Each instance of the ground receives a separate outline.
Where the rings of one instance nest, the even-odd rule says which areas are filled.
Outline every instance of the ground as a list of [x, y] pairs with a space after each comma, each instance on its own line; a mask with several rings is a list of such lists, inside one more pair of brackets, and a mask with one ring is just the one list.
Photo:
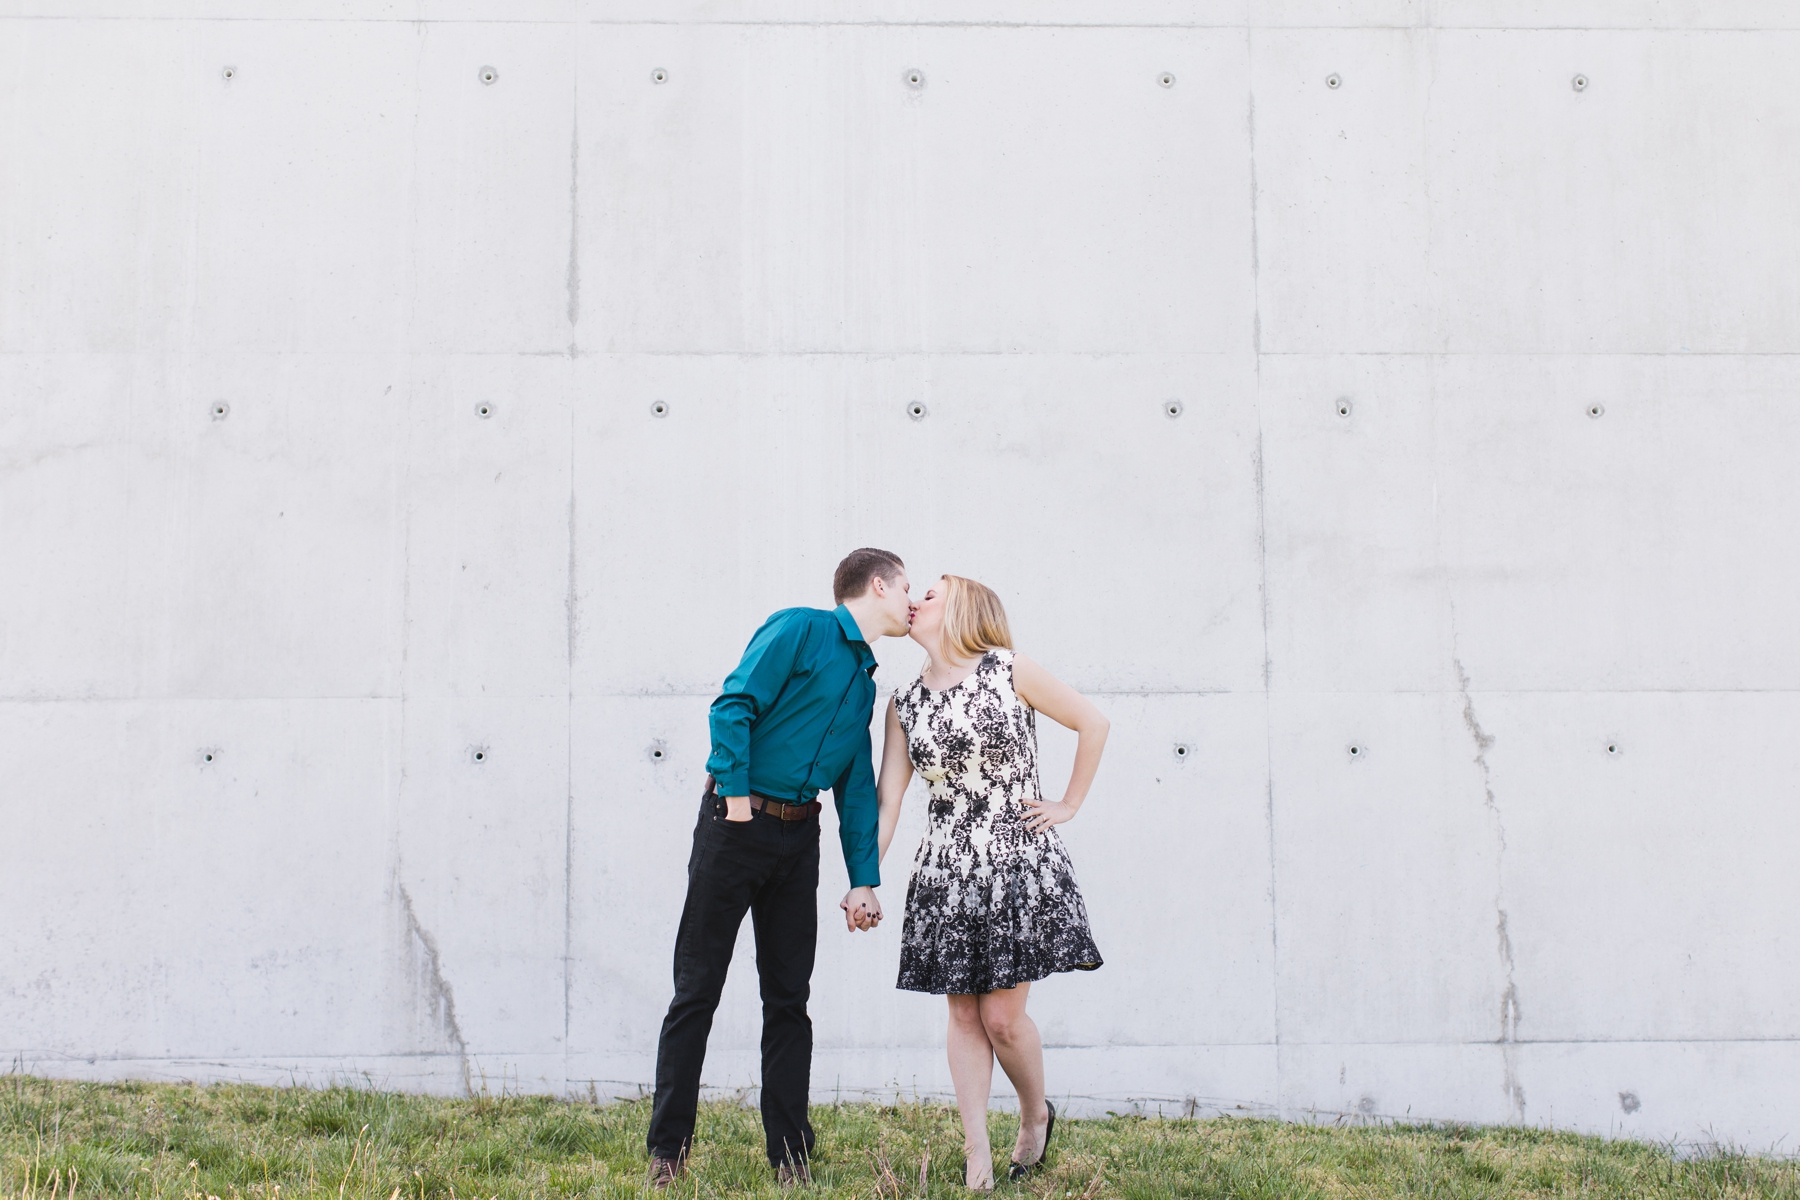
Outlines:
[[[642, 1195], [647, 1102], [595, 1105], [515, 1096], [449, 1100], [361, 1089], [273, 1089], [237, 1085], [83, 1084], [13, 1075], [0, 1081], [0, 1198], [44, 1200], [106, 1195], [179, 1198], [326, 1197], [338, 1200]], [[1357, 1197], [1788, 1197], [1800, 1200], [1800, 1163], [1730, 1152], [1708, 1153], [1523, 1128], [1372, 1125], [1337, 1127], [1247, 1119], [1167, 1120], [1120, 1116], [1097, 1120], [1061, 1120], [1045, 1172], [1021, 1185], [999, 1184], [998, 1195], [1077, 1198], [1228, 1197], [1252, 1200]], [[932, 1102], [819, 1106], [812, 1116], [820, 1137], [813, 1195], [834, 1200], [963, 1196], [960, 1128], [953, 1109]], [[698, 1147], [676, 1195], [693, 1198], [779, 1195], [762, 1153], [759, 1117], [741, 1105], [715, 1102], [702, 1109]], [[992, 1142], [1002, 1156], [1017, 1131], [1010, 1116], [992, 1116]]]

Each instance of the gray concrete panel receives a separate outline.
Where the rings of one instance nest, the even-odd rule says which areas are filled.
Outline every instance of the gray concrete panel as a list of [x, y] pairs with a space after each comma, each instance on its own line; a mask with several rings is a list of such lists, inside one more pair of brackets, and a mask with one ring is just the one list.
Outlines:
[[1797, 887], [1786, 852], [1795, 837], [1797, 787], [1785, 765], [1795, 700], [1790, 693], [1477, 694], [1472, 701], [1492, 735], [1493, 791], [1508, 834], [1504, 881], [1512, 913], [1523, 1029], [1535, 1040], [1582, 1042], [1781, 1041], [1800, 1015], [1800, 983], [1784, 913], [1792, 911]]
[[1263, 361], [1259, 391], [1263, 441], [1263, 484], [1267, 550], [1270, 679], [1273, 687], [1309, 691], [1440, 690], [1454, 685], [1452, 630], [1437, 542], [1432, 364], [1412, 356], [1269, 356]]
[[0, 709], [7, 745], [33, 754], [7, 788], [8, 843], [21, 852], [4, 879], [5, 945], [8, 1028], [29, 1065], [84, 1060], [381, 1054], [429, 1047], [432, 1035], [408, 1000], [411, 962], [389, 898], [395, 774], [387, 749], [399, 730], [395, 705], [379, 700], [6, 702]]
[[183, 332], [191, 296], [195, 193], [194, 165], [210, 100], [225, 86], [216, 72], [197, 73], [189, 58], [191, 36], [176, 25], [10, 20], [0, 46], [10, 83], [0, 94], [0, 118], [7, 130], [5, 255], [0, 255], [0, 347], [7, 351], [121, 351], [165, 345]]
[[1422, 30], [1385, 28], [1257, 31], [1245, 37], [1252, 67], [1259, 349], [1272, 352], [1425, 351], [1440, 348], [1439, 318], [1432, 300], [1431, 249], [1433, 200], [1426, 176], [1425, 130], [1418, 119], [1396, 120], [1396, 114], [1423, 111], [1432, 88], [1434, 35]]
[[[344, 352], [389, 350], [410, 345], [416, 314], [417, 225], [420, 70], [426, 35], [420, 28], [395, 24], [358, 27], [308, 22], [256, 21], [199, 26], [184, 48], [196, 130], [193, 160], [177, 169], [193, 183], [185, 250], [190, 259], [181, 346], [205, 351]], [[134, 27], [104, 26], [110, 36], [130, 37]]]
[[[1273, 696], [1270, 713], [1279, 1019], [1282, 1042], [1454, 1043], [1497, 1040], [1508, 1033], [1502, 1018], [1509, 981], [1496, 898], [1499, 843], [1456, 698], [1442, 694], [1290, 693]], [[1411, 970], [1370, 972], [1369, 961], [1412, 962]], [[1365, 836], [1370, 827], [1384, 831], [1380, 839]]]
[[567, 27], [552, 25], [435, 23], [408, 27], [418, 84], [405, 113], [415, 122], [408, 146], [413, 155], [410, 236], [404, 244], [411, 260], [407, 344], [423, 351], [540, 353], [567, 350], [580, 315], [576, 83], [579, 40]]
[[1439, 522], [1441, 546], [1455, 607], [1458, 652], [1477, 688], [1536, 690], [1792, 689], [1800, 678], [1800, 655], [1787, 602], [1796, 581], [1796, 537], [1786, 515], [1800, 497], [1800, 480], [1790, 467], [1796, 430], [1794, 362], [1785, 356], [1449, 358], [1436, 368]]
[[1460, 352], [1793, 352], [1798, 342], [1792, 315], [1800, 303], [1800, 237], [1777, 190], [1761, 186], [1771, 163], [1783, 161], [1800, 132], [1800, 117], [1783, 98], [1794, 33], [1757, 32], [1444, 32], [1435, 41], [1432, 97], [1426, 122], [1428, 193], [1432, 211], [1432, 301], [1441, 313], [1443, 346]]
[[1251, 337], [1243, 39], [1231, 34], [1119, 30], [872, 29], [645, 25], [597, 34], [582, 61], [583, 152], [594, 166], [582, 193], [584, 272], [606, 351], [885, 351], [1238, 352]]
[[[1084, 687], [1102, 691], [1175, 689], [1191, 678], [1202, 691], [1256, 686], [1261, 677], [1261, 618], [1256, 571], [1256, 438], [1248, 363], [1218, 358], [781, 357], [623, 356], [581, 360], [577, 388], [577, 693], [708, 691], [717, 687], [764, 616], [795, 602], [830, 607], [829, 574], [850, 542], [887, 546], [906, 557], [917, 590], [944, 572], [975, 575], [1015, 600], [1010, 614], [1022, 644], [1045, 646], [1044, 661]], [[632, 635], [650, 608], [666, 610], [679, 637], [651, 640]], [[1113, 514], [1126, 511], [1147, 530], [1145, 542], [1122, 542], [1110, 535]], [[1131, 586], [1103, 593], [1080, 582], [1091, 578], [1130, 579]], [[742, 501], [722, 511], [712, 498], [714, 485], [742, 494]], [[1194, 529], [1212, 531], [1206, 554], [1186, 550]]]
[[3, 356], [3, 370], [29, 399], [11, 425], [3, 488], [16, 570], [0, 581], [8, 603], [5, 688], [16, 697], [347, 697], [391, 694], [398, 685], [404, 532], [396, 501], [406, 419], [404, 362], [385, 356], [303, 359], [286, 356], [220, 354], [200, 356]]
[[[563, 1037], [568, 795], [543, 781], [565, 777], [569, 760], [567, 699], [482, 698], [408, 699], [404, 705], [402, 773], [397, 810], [395, 889], [402, 889], [399, 908], [443, 983], [444, 1030], [451, 1047], [474, 1062], [484, 1056], [497, 1072], [524, 1057], [560, 1061]], [[561, 1080], [554, 1074], [544, 1082], [556, 1091]]]
[[414, 360], [404, 403], [408, 418], [403, 453], [404, 540], [406, 549], [404, 671], [407, 694], [480, 698], [567, 697], [572, 619], [570, 591], [572, 364], [561, 356], [461, 355]]

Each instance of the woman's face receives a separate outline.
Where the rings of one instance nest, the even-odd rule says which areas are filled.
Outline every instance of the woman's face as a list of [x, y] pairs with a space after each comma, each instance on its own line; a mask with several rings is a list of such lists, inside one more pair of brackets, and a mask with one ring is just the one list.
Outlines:
[[917, 600], [911, 619], [909, 636], [929, 652], [935, 655], [942, 627], [947, 586], [946, 581], [941, 577], [927, 588], [922, 598]]

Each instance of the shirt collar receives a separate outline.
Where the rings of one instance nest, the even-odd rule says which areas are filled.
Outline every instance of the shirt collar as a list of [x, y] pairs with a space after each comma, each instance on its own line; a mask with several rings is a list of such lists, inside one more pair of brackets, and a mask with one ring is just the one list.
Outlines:
[[871, 650], [856, 620], [845, 605], [839, 604], [835, 610], [834, 614], [844, 635], [851, 645], [859, 650], [865, 668], [872, 676], [877, 665]]

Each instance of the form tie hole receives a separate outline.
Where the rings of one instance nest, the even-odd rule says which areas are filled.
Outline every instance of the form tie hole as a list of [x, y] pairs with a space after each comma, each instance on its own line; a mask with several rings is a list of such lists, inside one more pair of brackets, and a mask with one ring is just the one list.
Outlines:
[[915, 68], [906, 70], [903, 76], [904, 81], [909, 88], [920, 91], [925, 85], [925, 76], [921, 70]]
[[1619, 757], [1622, 753], [1622, 746], [1616, 741], [1607, 743], [1605, 750], [1608, 755], [1612, 757]]
[[1365, 757], [1367, 753], [1366, 747], [1356, 743], [1352, 743], [1346, 749], [1347, 756], [1353, 761], [1358, 761]]
[[650, 410], [654, 417], [662, 418], [667, 416], [669, 411], [668, 403], [660, 400], [652, 403]]
[[911, 403], [907, 406], [907, 413], [910, 418], [915, 421], [920, 421], [926, 416], [928, 411], [926, 406], [921, 402], [916, 401]]
[[476, 415], [482, 419], [487, 419], [492, 416], [494, 409], [492, 404], [484, 402], [476, 406], [475, 411]]
[[1326, 77], [1325, 83], [1329, 89], [1336, 90], [1342, 86], [1342, 77], [1336, 73], [1332, 73]]
[[480, 81], [485, 85], [491, 85], [497, 82], [498, 76], [497, 69], [489, 65], [485, 65], [480, 68], [479, 75]]
[[1604, 415], [1605, 411], [1603, 404], [1597, 403], [1590, 404], [1586, 410], [1588, 416], [1592, 419], [1598, 419]]
[[1173, 754], [1178, 761], [1183, 761], [1190, 756], [1191, 750], [1190, 746], [1184, 743], [1176, 743], [1173, 748]]
[[471, 750], [470, 758], [472, 762], [478, 765], [487, 762], [489, 751], [484, 747], [476, 747]]
[[216, 421], [225, 419], [229, 413], [229, 406], [226, 402], [220, 401], [213, 404], [210, 411], [212, 419]]
[[237, 73], [237, 68], [232, 65], [228, 65], [222, 68], [221, 75], [226, 82], [232, 81], [235, 77]]
[[1176, 81], [1175, 75], [1169, 72], [1165, 72], [1158, 76], [1158, 81], [1159, 85], [1165, 88], [1169, 88], [1173, 87]]
[[662, 68], [656, 68], [651, 73], [651, 79], [653, 83], [659, 85], [665, 83], [668, 78], [668, 72]]
[[1352, 412], [1352, 404], [1350, 400], [1346, 398], [1340, 398], [1336, 403], [1336, 413], [1341, 418], [1348, 418]]
[[1583, 74], [1576, 74], [1573, 78], [1571, 82], [1572, 89], [1577, 92], [1582, 92], [1587, 89], [1589, 82], [1588, 77]]
[[665, 744], [660, 740], [652, 743], [649, 749], [649, 757], [653, 763], [662, 763], [667, 756], [667, 749]]
[[1171, 418], [1176, 418], [1182, 415], [1184, 408], [1183, 403], [1177, 399], [1165, 401], [1164, 408], [1165, 415]]

